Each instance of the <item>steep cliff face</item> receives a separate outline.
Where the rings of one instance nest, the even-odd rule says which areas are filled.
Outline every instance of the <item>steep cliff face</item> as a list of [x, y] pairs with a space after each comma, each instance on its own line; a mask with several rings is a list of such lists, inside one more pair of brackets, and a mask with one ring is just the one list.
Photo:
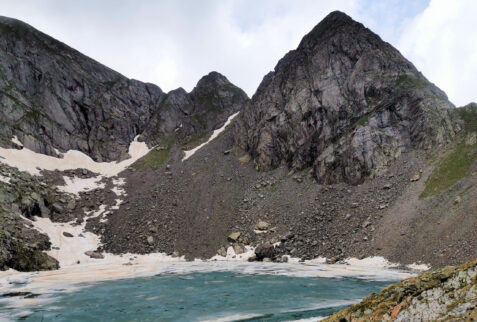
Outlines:
[[452, 105], [443, 92], [431, 83], [408, 61], [394, 48], [362, 25], [341, 12], [333, 12], [304, 37], [297, 49], [290, 52], [277, 64], [274, 71], [266, 75], [250, 103], [245, 106], [235, 129], [235, 141], [252, 156], [258, 169], [266, 170], [277, 167], [283, 162], [295, 169], [313, 167], [315, 176], [319, 182], [332, 183], [342, 181], [356, 184], [410, 148], [425, 149], [446, 143], [453, 136], [456, 129], [451, 120]]
[[226, 77], [216, 72], [212, 72], [201, 78], [194, 89], [189, 93], [181, 88], [169, 92], [166, 97], [159, 106], [145, 130], [143, 136], [147, 141], [156, 144], [166, 137], [173, 135], [178, 142], [185, 143], [196, 140], [224, 124], [228, 117], [239, 110], [248, 99], [248, 97], [245, 92], [228, 81]]
[[15, 134], [26, 147], [38, 152], [55, 155], [54, 149], [62, 150], [75, 149], [88, 154], [98, 161], [107, 161], [119, 159], [126, 152], [130, 142], [142, 131], [159, 104], [165, 96], [159, 87], [129, 79], [89, 58], [60, 42], [17, 20], [0, 16], [0, 105], [0, 116], [2, 124], [0, 131], [0, 143], [4, 146], [11, 146], [10, 138]]
[[166, 94], [155, 85], [129, 79], [20, 21], [0, 16], [0, 126], [0, 146], [12, 147], [11, 137], [16, 136], [28, 148], [44, 154], [56, 155], [55, 148], [62, 152], [71, 149], [82, 151], [97, 161], [111, 161], [125, 158], [130, 142], [145, 130], [144, 136], [149, 143], [158, 143], [165, 137], [174, 135], [184, 143], [213, 130], [224, 123], [228, 116], [237, 111], [248, 98], [244, 92], [232, 84], [223, 76], [215, 72], [203, 77], [189, 95], [181, 88]]

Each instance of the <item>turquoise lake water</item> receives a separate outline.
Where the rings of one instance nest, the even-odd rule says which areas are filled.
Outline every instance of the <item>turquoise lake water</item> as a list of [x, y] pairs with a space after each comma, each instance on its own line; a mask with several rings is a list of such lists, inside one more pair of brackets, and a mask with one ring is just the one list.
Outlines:
[[[30, 307], [24, 314], [16, 315], [16, 320], [31, 321], [293, 321], [327, 316], [388, 285], [392, 281], [374, 281], [349, 278], [310, 278], [275, 275], [256, 275], [233, 272], [203, 272], [184, 274], [164, 274], [156, 276], [103, 282], [88, 285], [73, 292], [49, 294], [51, 298], [49, 302]], [[23, 296], [37, 296], [31, 294]]]

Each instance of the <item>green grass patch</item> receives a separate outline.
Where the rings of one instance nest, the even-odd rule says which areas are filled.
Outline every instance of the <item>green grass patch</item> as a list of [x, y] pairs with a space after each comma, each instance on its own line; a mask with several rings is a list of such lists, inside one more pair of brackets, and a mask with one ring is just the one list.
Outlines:
[[131, 166], [137, 170], [143, 170], [149, 168], [155, 170], [160, 166], [166, 162], [169, 158], [170, 149], [160, 150], [153, 149], [153, 150], [148, 153], [147, 155], [135, 162], [135, 163]]
[[471, 166], [477, 159], [477, 143], [471, 146], [467, 146], [463, 143], [460, 143], [455, 149], [447, 153], [437, 164], [427, 180], [425, 189], [420, 196], [420, 198], [425, 198], [436, 194], [448, 188], [470, 174], [469, 171]]
[[477, 159], [477, 144], [469, 145], [465, 145], [465, 140], [468, 135], [473, 132], [477, 132], [477, 105], [470, 105], [463, 108], [458, 108], [454, 110], [457, 115], [464, 123], [463, 130], [459, 136], [460, 143], [451, 151], [447, 153], [438, 161], [431, 174], [427, 180], [425, 189], [420, 196], [420, 198], [425, 198], [436, 194], [448, 188], [470, 174], [470, 168]]
[[368, 115], [365, 115], [359, 119], [356, 123], [357, 126], [363, 126], [367, 124], [369, 120], [371, 115], [370, 114], [366, 114]]
[[198, 146], [203, 143], [207, 142], [207, 141], [211, 135], [211, 133], [204, 132], [196, 135], [191, 138], [186, 142], [180, 145], [183, 150], [189, 150], [194, 148]]
[[141, 170], [150, 169], [155, 170], [162, 165], [168, 160], [170, 155], [170, 151], [172, 147], [175, 143], [175, 137], [168, 137], [157, 147], [153, 148], [150, 152], [140, 159], [135, 162], [132, 167], [137, 170]]
[[477, 132], [477, 104], [471, 104], [465, 107], [455, 109], [455, 111], [458, 115], [458, 117], [464, 121], [464, 134], [467, 134], [471, 132]]
[[396, 85], [399, 87], [410, 88], [414, 88], [421, 89], [426, 87], [430, 85], [428, 81], [427, 80], [423, 78], [418, 76], [405, 74], [398, 77], [396, 81]]

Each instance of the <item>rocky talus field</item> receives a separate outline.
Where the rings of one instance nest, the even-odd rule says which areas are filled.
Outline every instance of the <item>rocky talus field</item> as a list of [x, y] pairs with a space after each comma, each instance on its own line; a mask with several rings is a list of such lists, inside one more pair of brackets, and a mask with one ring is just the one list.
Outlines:
[[297, 48], [287, 53], [265, 77], [251, 98], [217, 71], [204, 75], [190, 93], [181, 88], [164, 93], [158, 86], [129, 79], [15, 18], [0, 17], [0, 270], [32, 271], [58, 269], [62, 262], [53, 255], [60, 247], [40, 225], [56, 225], [63, 245], [94, 236], [98, 241], [87, 253], [88, 259], [103, 260], [105, 255], [161, 253], [189, 260], [234, 257], [253, 252], [249, 260], [282, 262], [292, 257], [303, 261], [324, 257], [328, 263], [342, 263], [351, 258], [381, 257], [401, 268], [426, 265], [438, 270], [398, 283], [329, 319], [339, 321], [398, 320], [475, 320], [477, 237], [477, 104], [455, 107], [443, 91], [426, 79], [400, 52], [346, 13], [332, 12], [304, 37]]

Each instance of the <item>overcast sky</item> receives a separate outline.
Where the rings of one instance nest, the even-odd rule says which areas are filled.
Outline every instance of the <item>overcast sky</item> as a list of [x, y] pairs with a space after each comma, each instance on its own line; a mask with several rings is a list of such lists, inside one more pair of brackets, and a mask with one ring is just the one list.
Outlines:
[[477, 100], [477, 34], [476, 30], [477, 0], [259, 0], [129, 0], [83, 0], [79, 1], [59, 0], [30, 1], [24, 0], [0, 0], [0, 14], [20, 19], [129, 77], [158, 84], [165, 92], [180, 86], [190, 91], [202, 76], [213, 70], [220, 72], [251, 96], [266, 73], [273, 69], [278, 60], [288, 51], [295, 48], [306, 33], [332, 10], [341, 10], [363, 23], [396, 47], [423, 72], [425, 76], [446, 92], [453, 103], [460, 106]]

